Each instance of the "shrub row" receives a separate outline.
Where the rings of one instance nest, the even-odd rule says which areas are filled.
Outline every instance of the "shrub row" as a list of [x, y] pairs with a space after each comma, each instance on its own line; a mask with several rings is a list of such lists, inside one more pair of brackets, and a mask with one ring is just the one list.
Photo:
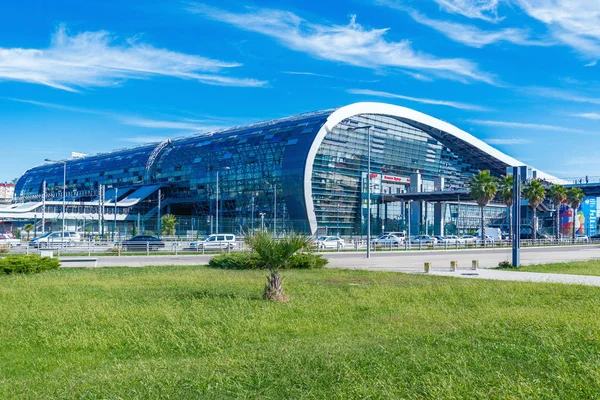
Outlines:
[[[262, 263], [254, 253], [242, 251], [244, 252], [238, 252], [224, 253], [211, 258], [209, 262], [209, 267], [224, 269], [265, 269], [268, 267]], [[322, 256], [315, 254], [303, 253], [299, 253], [292, 256], [289, 261], [284, 267], [284, 269], [314, 269], [323, 268], [329, 261]]]
[[11, 255], [0, 259], [0, 270], [6, 274], [16, 274], [37, 273], [49, 270], [58, 269], [60, 264], [58, 259], [54, 258], [44, 257], [37, 255]]

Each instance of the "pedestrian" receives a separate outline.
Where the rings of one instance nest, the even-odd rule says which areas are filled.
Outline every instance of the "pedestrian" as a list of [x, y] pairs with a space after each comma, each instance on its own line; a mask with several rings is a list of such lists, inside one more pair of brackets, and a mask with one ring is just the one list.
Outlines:
[[589, 183], [589, 179], [587, 175], [586, 174], [585, 181], [587, 185]]

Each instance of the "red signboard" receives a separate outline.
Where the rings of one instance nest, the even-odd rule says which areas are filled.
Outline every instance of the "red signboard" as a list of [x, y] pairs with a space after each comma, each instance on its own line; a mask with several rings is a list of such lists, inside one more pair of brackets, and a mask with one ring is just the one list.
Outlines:
[[410, 184], [410, 178], [402, 177], [387, 175], [383, 175], [382, 178], [382, 180], [388, 182], [392, 182], [404, 184]]

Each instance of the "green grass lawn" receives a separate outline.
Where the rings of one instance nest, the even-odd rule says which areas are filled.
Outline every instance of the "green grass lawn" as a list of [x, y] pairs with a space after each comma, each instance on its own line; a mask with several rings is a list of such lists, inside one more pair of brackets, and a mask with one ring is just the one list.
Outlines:
[[592, 399], [600, 395], [600, 288], [569, 285], [483, 281], [419, 275], [336, 270], [285, 271], [289, 303], [270, 303], [260, 299], [266, 275], [265, 271], [226, 271], [197, 267], [156, 267], [146, 268], [65, 269], [31, 276], [0, 276], [0, 398], [170, 399], [252, 399], [333, 398], [337, 399], [438, 398], [448, 399], [531, 398]]
[[[514, 271], [550, 273], [568, 274], [581, 275], [600, 276], [600, 260], [595, 260], [591, 261], [578, 261], [562, 263], [545, 264], [524, 266], [517, 269], [510, 268], [509, 270]], [[501, 270], [505, 268], [497, 268]]]

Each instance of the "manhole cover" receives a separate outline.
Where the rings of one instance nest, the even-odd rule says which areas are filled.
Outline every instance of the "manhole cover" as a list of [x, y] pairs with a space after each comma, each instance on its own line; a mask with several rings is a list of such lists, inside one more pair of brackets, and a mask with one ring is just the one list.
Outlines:
[[467, 276], [479, 276], [479, 274], [477, 273], [463, 273], [460, 275]]

